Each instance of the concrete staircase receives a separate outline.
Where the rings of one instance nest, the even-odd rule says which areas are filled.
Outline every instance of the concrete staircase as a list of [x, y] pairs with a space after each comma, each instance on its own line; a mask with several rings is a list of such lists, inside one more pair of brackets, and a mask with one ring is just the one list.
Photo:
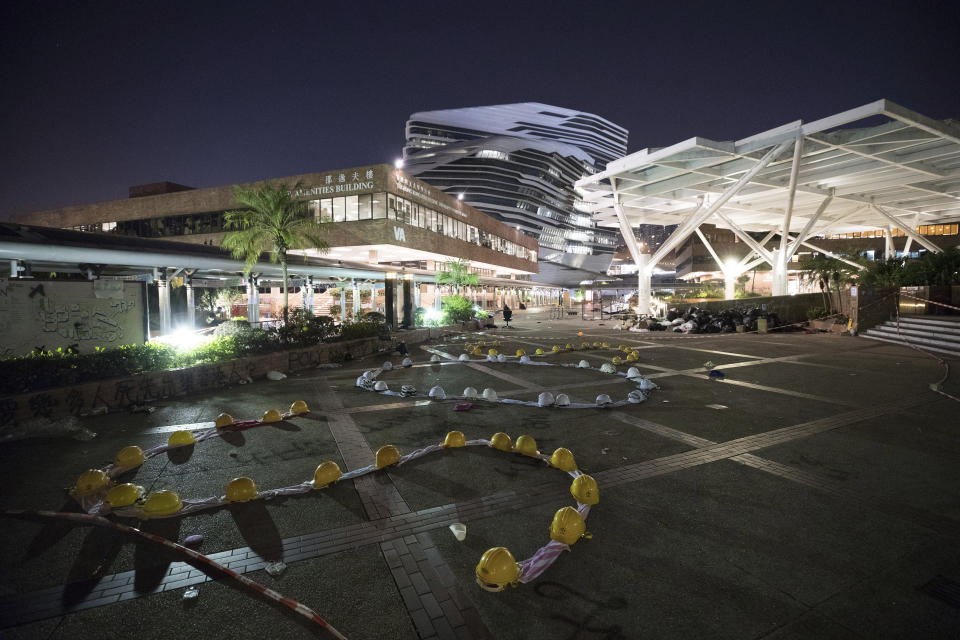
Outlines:
[[939, 354], [960, 358], [960, 317], [942, 316], [900, 316], [899, 333], [897, 327], [897, 321], [894, 319], [870, 329], [860, 335], [865, 338], [899, 344], [907, 344]]

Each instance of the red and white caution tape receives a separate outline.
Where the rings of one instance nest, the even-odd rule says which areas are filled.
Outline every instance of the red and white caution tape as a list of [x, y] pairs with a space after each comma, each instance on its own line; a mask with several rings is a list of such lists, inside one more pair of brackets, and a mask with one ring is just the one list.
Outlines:
[[196, 561], [213, 568], [235, 579], [254, 591], [289, 608], [330, 632], [336, 639], [347, 640], [344, 636], [327, 622], [323, 617], [307, 606], [291, 598], [285, 596], [212, 560], [206, 556], [167, 539], [126, 525], [120, 524], [99, 516], [65, 512], [17, 510], [0, 511], [0, 515], [7, 517], [37, 517], [73, 521], [83, 524], [108, 528], [135, 535], [169, 548]]

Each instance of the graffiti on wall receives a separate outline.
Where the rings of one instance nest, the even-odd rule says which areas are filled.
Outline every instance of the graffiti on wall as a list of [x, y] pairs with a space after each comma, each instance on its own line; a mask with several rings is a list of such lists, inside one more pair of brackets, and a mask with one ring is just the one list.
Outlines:
[[105, 281], [98, 286], [97, 282], [55, 281], [40, 282], [27, 280], [20, 281], [8, 280], [0, 293], [0, 352], [6, 357], [25, 354], [39, 347], [50, 349], [73, 347], [82, 352], [91, 352], [96, 348], [144, 342], [144, 320], [146, 312], [142, 303], [142, 282]]

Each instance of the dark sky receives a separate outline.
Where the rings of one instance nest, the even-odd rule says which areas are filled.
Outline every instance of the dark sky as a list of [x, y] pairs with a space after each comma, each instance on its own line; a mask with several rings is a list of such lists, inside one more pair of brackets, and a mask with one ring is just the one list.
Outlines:
[[0, 10], [0, 220], [25, 211], [127, 197], [128, 185], [167, 180], [200, 187], [393, 160], [400, 154], [406, 117], [414, 111], [534, 100], [600, 114], [630, 129], [630, 150], [670, 144], [695, 135], [731, 140], [798, 119], [811, 120], [884, 97], [934, 118], [960, 117], [960, 2], [744, 2], [715, 0], [710, 2], [460, 2], [211, 2], [8, 2]]

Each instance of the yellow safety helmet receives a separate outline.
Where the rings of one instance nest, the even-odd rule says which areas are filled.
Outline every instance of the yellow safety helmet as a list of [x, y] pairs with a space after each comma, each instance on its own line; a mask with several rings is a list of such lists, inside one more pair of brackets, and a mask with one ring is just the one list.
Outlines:
[[106, 493], [106, 500], [112, 509], [131, 505], [139, 499], [143, 489], [131, 483], [124, 483], [113, 487]]
[[456, 430], [448, 432], [442, 445], [443, 447], [448, 448], [464, 447], [466, 442], [464, 434], [460, 430]]
[[560, 508], [556, 513], [549, 529], [551, 539], [567, 545], [571, 545], [577, 542], [585, 533], [585, 521], [579, 512], [571, 506]]
[[638, 354], [635, 352], [630, 352], [627, 356], [626, 361], [631, 362], [636, 362], [638, 359]]
[[595, 341], [592, 346], [595, 348], [599, 348], [601, 345], [602, 344], [598, 341]]
[[399, 451], [395, 445], [385, 445], [377, 449], [375, 465], [377, 468], [381, 468], [395, 464], [399, 461], [400, 455]]
[[257, 488], [254, 481], [248, 477], [237, 477], [230, 481], [226, 489], [226, 500], [230, 502], [245, 502], [256, 498], [258, 494]]
[[139, 446], [132, 445], [123, 448], [116, 454], [115, 461], [115, 465], [123, 469], [131, 469], [140, 465], [145, 461], [145, 457], [143, 451]]
[[571, 485], [570, 491], [579, 504], [594, 505], [599, 502], [599, 490], [596, 482], [590, 475], [582, 474], [575, 478]]
[[534, 438], [528, 435], [520, 435], [517, 439], [514, 445], [514, 451], [527, 456], [536, 457], [538, 454], [537, 446]]
[[494, 356], [499, 355], [497, 350], [492, 348], [488, 350], [488, 355]]
[[261, 422], [266, 423], [272, 423], [279, 422], [283, 420], [282, 416], [278, 410], [274, 409], [270, 409], [265, 412], [262, 417]]
[[144, 512], [148, 515], [167, 515], [178, 512], [182, 507], [182, 503], [179, 496], [176, 492], [169, 490], [163, 490], [154, 493], [149, 496], [146, 501], [143, 508]]
[[557, 345], [553, 345], [552, 347], [552, 351], [555, 353], [561, 351], [561, 347]]
[[492, 342], [492, 346], [497, 347], [501, 346], [500, 345], [500, 341], [499, 340], [495, 340]]
[[560, 447], [555, 450], [551, 456], [550, 463], [553, 466], [561, 470], [568, 472], [575, 470], [577, 467], [574, 457], [571, 451], [563, 447]]
[[75, 486], [74, 493], [78, 496], [85, 496], [107, 485], [110, 481], [109, 477], [104, 471], [96, 469], [91, 469], [86, 471], [79, 476]]
[[590, 347], [590, 343], [586, 342], [583, 342], [581, 345], [581, 349], [583, 350], [591, 348]]
[[290, 413], [296, 415], [300, 415], [304, 414], [309, 413], [309, 409], [304, 400], [299, 400], [292, 403], [290, 409]]
[[566, 350], [572, 350], [573, 348], [572, 344], [568, 343], [567, 343], [565, 347]]
[[197, 442], [191, 432], [184, 430], [177, 430], [171, 434], [168, 440], [168, 446], [179, 446], [195, 444]]
[[526, 355], [525, 350], [521, 349], [517, 349], [515, 354], [518, 358], [519, 357]]
[[325, 461], [316, 468], [314, 475], [313, 485], [314, 489], [318, 489], [323, 488], [336, 481], [341, 477], [342, 473], [337, 463], [333, 461]]
[[623, 361], [621, 357], [617, 356], [616, 356], [611, 359], [613, 364], [618, 365], [622, 364]]
[[610, 344], [606, 342], [602, 342], [601, 344], [602, 348], [606, 349], [610, 348]]
[[220, 428], [232, 425], [234, 421], [233, 417], [229, 414], [225, 413], [220, 413], [216, 419], [215, 423], [215, 427]]
[[490, 446], [501, 451], [511, 451], [513, 446], [512, 440], [508, 434], [502, 432], [498, 432], [493, 435], [490, 440]]
[[543, 355], [544, 352], [542, 348], [537, 348], [535, 352], [536, 355]]
[[508, 586], [515, 586], [520, 576], [520, 566], [506, 547], [494, 547], [486, 551], [482, 556], [475, 570], [477, 584], [483, 589], [490, 592], [497, 592], [502, 591]]

